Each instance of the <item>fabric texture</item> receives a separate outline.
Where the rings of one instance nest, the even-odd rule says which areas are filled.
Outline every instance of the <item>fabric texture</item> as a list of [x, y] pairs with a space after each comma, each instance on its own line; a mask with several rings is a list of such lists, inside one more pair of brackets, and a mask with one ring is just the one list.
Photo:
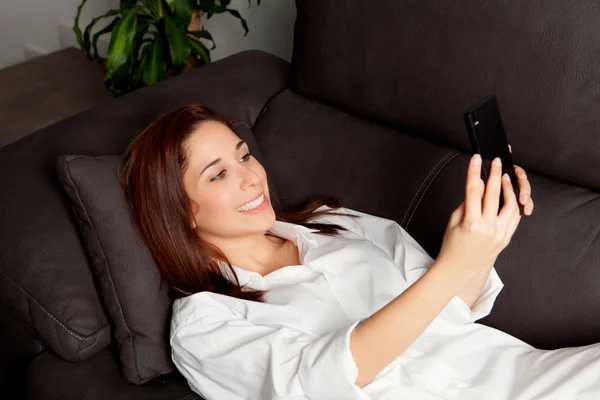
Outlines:
[[[77, 155], [59, 157], [58, 166], [59, 179], [70, 199], [81, 230], [100, 294], [114, 329], [114, 336], [119, 347], [123, 376], [129, 383], [142, 384], [158, 376], [175, 370], [169, 356], [168, 340], [168, 330], [172, 300], [167, 293], [167, 286], [160, 287], [160, 275], [152, 256], [131, 222], [126, 202], [119, 183], [117, 175], [121, 161], [120, 155], [95, 157]], [[245, 126], [240, 126], [237, 131], [238, 135], [247, 142], [252, 153], [258, 159], [262, 158], [251, 131]]]
[[408, 2], [385, 0], [367, 8], [362, 1], [330, 0], [298, 0], [290, 85], [295, 92], [392, 127], [414, 132], [420, 137], [464, 151], [472, 151], [463, 120], [463, 113], [489, 95], [496, 95], [513, 155], [522, 162], [523, 168], [600, 191], [600, 140], [600, 67], [600, 3], [596, 0], [554, 0], [521, 2], [465, 0], [458, 2], [431, 0]]
[[51, 351], [45, 351], [32, 361], [29, 368], [27, 378], [27, 394], [26, 399], [46, 399], [61, 400], [65, 399], [82, 400], [150, 400], [202, 400], [202, 398], [192, 392], [184, 378], [179, 374], [168, 374], [142, 385], [133, 385], [125, 381], [117, 367], [119, 363], [118, 357], [108, 347], [93, 356], [75, 364], [62, 359]]

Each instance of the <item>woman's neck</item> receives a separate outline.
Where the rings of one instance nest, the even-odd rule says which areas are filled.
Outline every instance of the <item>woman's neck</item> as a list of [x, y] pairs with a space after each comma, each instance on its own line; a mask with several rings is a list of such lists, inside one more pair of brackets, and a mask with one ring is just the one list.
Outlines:
[[298, 250], [292, 241], [270, 234], [260, 234], [247, 237], [218, 241], [208, 240], [217, 246], [224, 254], [232, 265], [249, 271], [256, 272], [264, 276], [278, 269], [287, 265], [297, 265], [299, 262]]

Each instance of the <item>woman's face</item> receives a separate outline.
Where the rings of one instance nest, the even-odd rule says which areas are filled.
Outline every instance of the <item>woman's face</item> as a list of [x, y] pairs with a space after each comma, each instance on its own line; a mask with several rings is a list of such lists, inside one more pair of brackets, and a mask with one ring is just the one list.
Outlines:
[[208, 240], [212, 238], [225, 239], [245, 236], [264, 232], [271, 228], [275, 220], [275, 214], [271, 205], [266, 172], [262, 166], [249, 152], [248, 145], [223, 123], [212, 121], [207, 121], [202, 123], [184, 144], [184, 150], [187, 151], [188, 165], [183, 177], [184, 187], [191, 201], [194, 215], [192, 227], [196, 228], [200, 236]]

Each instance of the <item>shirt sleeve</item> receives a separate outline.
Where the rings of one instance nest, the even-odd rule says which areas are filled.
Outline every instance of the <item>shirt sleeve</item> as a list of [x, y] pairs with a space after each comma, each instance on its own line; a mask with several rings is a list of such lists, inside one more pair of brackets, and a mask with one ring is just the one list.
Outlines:
[[172, 358], [177, 368], [185, 377], [192, 388], [208, 400], [275, 399], [301, 398], [318, 399], [369, 399], [360, 387], [355, 384], [358, 375], [358, 371], [349, 348], [351, 332], [360, 321], [320, 337], [284, 327], [253, 324], [221, 302], [211, 293], [202, 293], [194, 296], [203, 296], [200, 313], [196, 312], [174, 326], [171, 336]]
[[[435, 261], [411, 235], [395, 221], [345, 208], [340, 211], [349, 214], [357, 215], [361, 218], [355, 218], [354, 229], [387, 253], [402, 272], [409, 286], [418, 280], [430, 267]], [[504, 286], [496, 270], [492, 267], [490, 274], [479, 296], [471, 308], [459, 296], [454, 296], [443, 312], [443, 317], [452, 322], [460, 324], [476, 321], [490, 314], [494, 303], [498, 295]]]
[[446, 319], [459, 324], [474, 322], [485, 317], [490, 314], [496, 299], [504, 286], [495, 268], [493, 266], [481, 292], [471, 308], [459, 296], [454, 296], [450, 303], [449, 307], [444, 310]]

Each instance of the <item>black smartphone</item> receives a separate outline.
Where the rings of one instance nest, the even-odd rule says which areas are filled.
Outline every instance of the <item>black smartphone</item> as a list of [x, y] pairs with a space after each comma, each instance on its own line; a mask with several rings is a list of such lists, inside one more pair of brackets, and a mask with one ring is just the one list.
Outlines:
[[[505, 172], [510, 176], [514, 191], [518, 202], [519, 196], [519, 188], [513, 162], [496, 97], [490, 96], [471, 108], [464, 113], [464, 119], [473, 151], [480, 154], [482, 159], [482, 178], [486, 184], [490, 175], [491, 167], [491, 163], [495, 157], [499, 157], [502, 162], [502, 176]], [[499, 206], [499, 211], [503, 205], [503, 194], [501, 191]], [[520, 214], [524, 215], [524, 207], [519, 203]]]

